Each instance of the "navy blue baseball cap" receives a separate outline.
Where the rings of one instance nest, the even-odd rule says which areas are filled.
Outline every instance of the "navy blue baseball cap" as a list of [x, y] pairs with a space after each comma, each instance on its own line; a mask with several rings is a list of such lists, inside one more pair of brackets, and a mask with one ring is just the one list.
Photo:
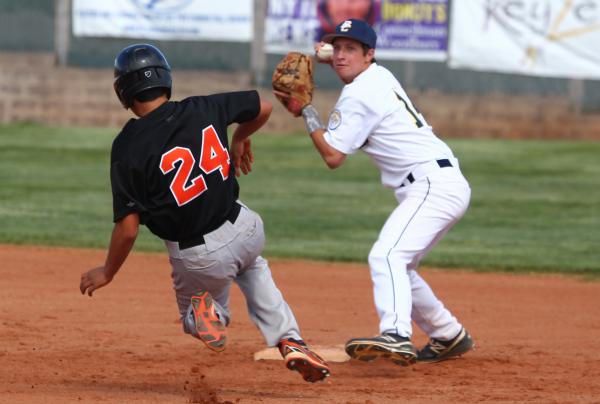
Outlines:
[[365, 21], [357, 19], [348, 19], [336, 26], [335, 33], [328, 34], [323, 36], [322, 41], [328, 43], [332, 43], [337, 38], [342, 37], [356, 40], [366, 45], [370, 48], [376, 48], [377, 35], [371, 26]]

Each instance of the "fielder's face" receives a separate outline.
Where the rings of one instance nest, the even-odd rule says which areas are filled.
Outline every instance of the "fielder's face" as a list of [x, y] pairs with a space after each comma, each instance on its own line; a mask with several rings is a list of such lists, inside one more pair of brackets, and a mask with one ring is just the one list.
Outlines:
[[365, 54], [361, 43], [355, 40], [346, 38], [336, 38], [333, 44], [334, 50], [332, 66], [342, 81], [346, 84], [351, 82], [361, 73], [368, 68], [374, 56], [374, 49], [369, 49], [367, 53]]

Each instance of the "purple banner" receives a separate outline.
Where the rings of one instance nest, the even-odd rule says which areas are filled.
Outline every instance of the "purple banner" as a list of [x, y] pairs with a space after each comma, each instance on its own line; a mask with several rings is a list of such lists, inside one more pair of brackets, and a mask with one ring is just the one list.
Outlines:
[[319, 41], [322, 36], [333, 31], [336, 25], [350, 18], [362, 19], [370, 23], [378, 34], [376, 57], [383, 59], [446, 60], [448, 20], [448, 0], [416, 0], [412, 1], [400, 0], [268, 0], [265, 36], [267, 52], [284, 53], [293, 50], [312, 53], [313, 44]]
[[414, 1], [400, 0], [382, 0], [379, 17], [375, 27], [378, 34], [378, 57], [389, 53], [390, 55], [407, 53], [417, 59], [420, 54], [435, 59], [445, 59], [447, 49], [448, 27], [448, 0], [418, 0]]

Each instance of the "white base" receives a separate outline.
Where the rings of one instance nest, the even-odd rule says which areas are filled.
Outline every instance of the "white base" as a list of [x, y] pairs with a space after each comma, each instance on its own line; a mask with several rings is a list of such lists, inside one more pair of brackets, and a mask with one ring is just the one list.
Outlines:
[[[345, 362], [350, 360], [350, 357], [345, 353], [343, 345], [338, 346], [311, 346], [310, 349], [315, 352], [327, 362]], [[263, 360], [283, 360], [283, 359], [277, 347], [272, 348], [267, 348], [254, 353], [254, 361]]]

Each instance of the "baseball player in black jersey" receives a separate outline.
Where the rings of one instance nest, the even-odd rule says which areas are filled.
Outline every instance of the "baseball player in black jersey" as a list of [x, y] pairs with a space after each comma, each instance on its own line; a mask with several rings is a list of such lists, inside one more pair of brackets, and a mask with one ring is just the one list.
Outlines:
[[[93, 291], [110, 283], [130, 252], [137, 237], [139, 224], [145, 224], [151, 232], [163, 239], [169, 254], [174, 288], [184, 331], [201, 340], [209, 349], [223, 351], [226, 341], [226, 327], [230, 320], [229, 301], [231, 282], [237, 283], [246, 299], [250, 317], [262, 333], [269, 346], [278, 346], [288, 368], [299, 372], [307, 382], [320, 381], [329, 375], [328, 365], [306, 346], [301, 337], [295, 317], [273, 281], [267, 261], [260, 256], [265, 240], [261, 217], [238, 200], [239, 186], [236, 177], [251, 170], [253, 159], [249, 137], [268, 120], [273, 106], [260, 98], [255, 90], [191, 97], [178, 102], [170, 101], [172, 83], [170, 66], [160, 50], [149, 44], [137, 44], [124, 48], [115, 59], [115, 91], [123, 106], [130, 109], [139, 119], [130, 119], [113, 142], [111, 154], [111, 182], [113, 198], [114, 226], [105, 264], [81, 274], [80, 292], [92, 296]], [[229, 147], [227, 127], [238, 122]]]

